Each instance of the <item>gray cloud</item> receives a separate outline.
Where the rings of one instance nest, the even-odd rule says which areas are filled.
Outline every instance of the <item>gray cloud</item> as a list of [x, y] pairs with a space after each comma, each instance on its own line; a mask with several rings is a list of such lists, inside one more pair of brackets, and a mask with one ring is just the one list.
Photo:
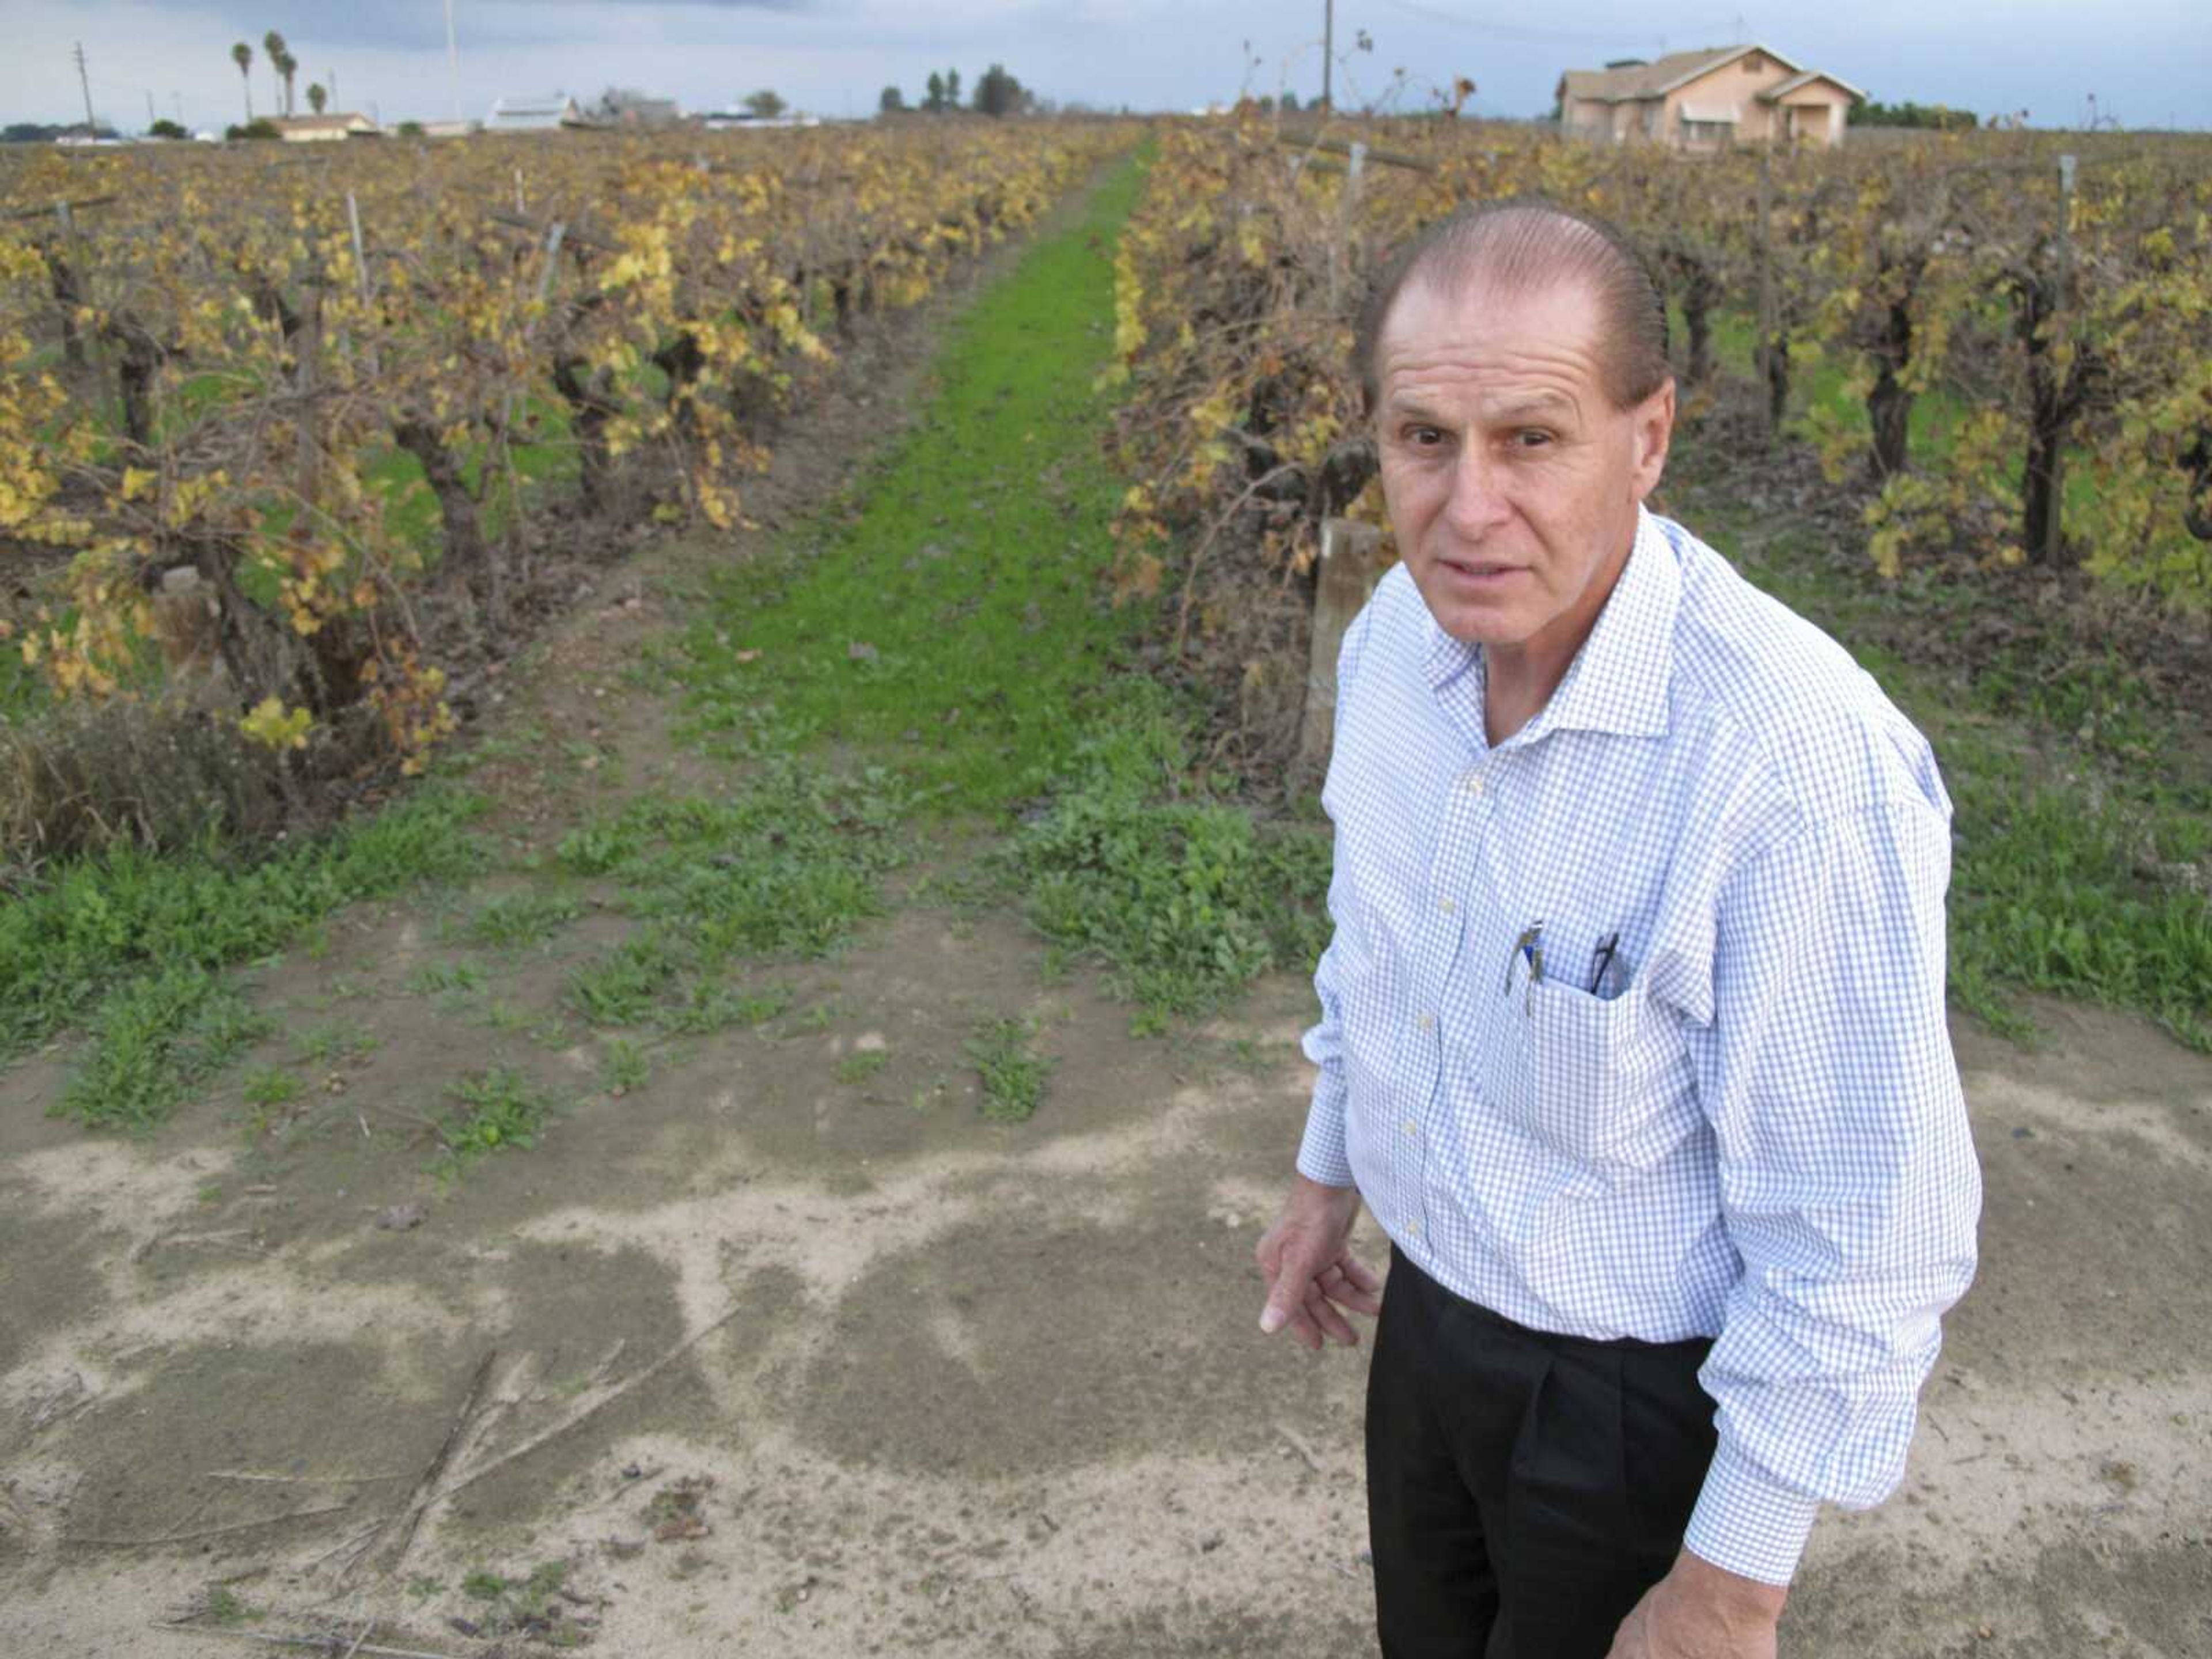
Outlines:
[[[498, 94], [561, 87], [587, 95], [611, 83], [653, 88], [706, 108], [769, 85], [799, 105], [828, 115], [866, 113], [886, 83], [917, 95], [929, 70], [955, 65], [969, 82], [996, 60], [1047, 96], [1107, 106], [1183, 109], [1249, 91], [1319, 90], [1320, 0], [454, 0], [461, 53], [460, 107], [478, 116]], [[2093, 11], [2072, 0], [1777, 0], [1747, 19], [1745, 34], [1893, 100], [1939, 101], [1990, 112], [2025, 108], [2046, 125], [2080, 119], [2088, 94], [2128, 125], [2212, 125], [2204, 64], [2212, 62], [2212, 7], [2201, 0], [2110, 0]], [[69, 52], [79, 38], [92, 55], [94, 96], [104, 117], [143, 125], [146, 95], [201, 126], [239, 119], [245, 90], [226, 56], [231, 41], [282, 28], [309, 79], [337, 74], [344, 102], [398, 116], [446, 113], [452, 105], [442, 0], [3, 0], [9, 52], [0, 58], [0, 118], [64, 121], [82, 113]], [[1418, 87], [1465, 74], [1479, 83], [1475, 112], [1524, 117], [1548, 107], [1559, 72], [1619, 56], [1728, 42], [1735, 27], [1706, 0], [1575, 0], [1506, 15], [1484, 0], [1336, 0], [1340, 99], [1348, 103], [1383, 93], [1401, 67]], [[268, 108], [270, 81], [258, 62], [252, 88], [257, 109]], [[1364, 29], [1374, 51], [1352, 49]]]

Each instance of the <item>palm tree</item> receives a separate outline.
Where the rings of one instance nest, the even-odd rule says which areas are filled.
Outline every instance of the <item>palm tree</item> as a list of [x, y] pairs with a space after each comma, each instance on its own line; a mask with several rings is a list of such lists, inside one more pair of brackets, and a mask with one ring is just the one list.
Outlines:
[[252, 47], [242, 40], [233, 45], [230, 55], [240, 73], [245, 92], [245, 100], [246, 124], [250, 125], [253, 118], [252, 109], [249, 72], [253, 56]]
[[292, 94], [293, 76], [297, 66], [296, 60], [291, 57], [283, 37], [279, 32], [272, 29], [264, 35], [263, 46], [274, 75], [281, 77], [283, 83], [283, 99], [285, 113], [289, 118], [293, 112], [294, 102]]
[[328, 100], [328, 92], [320, 83], [311, 83], [307, 89], [307, 97], [313, 113], [319, 116], [323, 113]]

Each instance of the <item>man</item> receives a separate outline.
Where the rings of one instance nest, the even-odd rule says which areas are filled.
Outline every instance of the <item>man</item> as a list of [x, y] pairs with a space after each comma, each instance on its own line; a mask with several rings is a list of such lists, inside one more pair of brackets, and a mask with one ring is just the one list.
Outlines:
[[[1256, 1254], [1270, 1286], [1261, 1325], [1315, 1347], [1357, 1340], [1345, 1313], [1379, 1313], [1367, 1401], [1368, 1479], [1379, 1631], [1385, 1655], [1533, 1659], [1772, 1656], [1777, 1620], [1818, 1504], [1874, 1504], [1897, 1484], [1943, 1313], [1971, 1279], [1980, 1187], [1943, 1015], [1949, 804], [1926, 744], [1833, 641], [1747, 585], [1697, 538], [1643, 507], [1662, 472], [1675, 409], [1663, 303], [1639, 259], [1607, 226], [1542, 205], [1506, 204], [1455, 217], [1401, 255], [1364, 317], [1357, 350], [1401, 561], [1348, 632], [1340, 659], [1335, 747], [1323, 800], [1336, 826], [1332, 942], [1316, 975], [1323, 1015], [1304, 1042], [1320, 1072], [1291, 1198]], [[1388, 1293], [1346, 1247], [1362, 1198], [1393, 1243]]]

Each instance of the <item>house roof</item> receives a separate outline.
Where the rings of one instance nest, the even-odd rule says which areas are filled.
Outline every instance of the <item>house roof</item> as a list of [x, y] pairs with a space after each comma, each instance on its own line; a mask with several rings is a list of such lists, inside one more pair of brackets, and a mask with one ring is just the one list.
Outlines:
[[574, 98], [568, 94], [556, 93], [552, 94], [505, 96], [495, 101], [491, 112], [494, 116], [560, 116], [572, 112], [576, 107]]
[[1832, 75], [1823, 72], [1808, 70], [1798, 74], [1775, 86], [1766, 88], [1757, 94], [1761, 101], [1776, 102], [1814, 82], [1825, 81], [1850, 94], [1854, 99], [1864, 100], [1867, 95], [1863, 91]]
[[1795, 72], [1801, 66], [1768, 47], [1752, 43], [1668, 54], [1649, 63], [1603, 70], [1567, 70], [1562, 75], [1559, 90], [1562, 96], [1615, 104], [1660, 98], [1705, 74], [1756, 51]]
[[374, 128], [368, 118], [357, 112], [328, 112], [325, 114], [270, 118], [273, 125], [280, 131], [349, 131], [358, 125], [365, 129]]

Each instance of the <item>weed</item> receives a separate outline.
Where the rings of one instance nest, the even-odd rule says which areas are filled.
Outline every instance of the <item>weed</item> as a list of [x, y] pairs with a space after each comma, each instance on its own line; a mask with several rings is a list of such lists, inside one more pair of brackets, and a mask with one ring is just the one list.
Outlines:
[[619, 1026], [637, 1024], [652, 1013], [660, 994], [695, 957], [674, 928], [651, 927], [619, 945], [607, 958], [572, 975], [569, 1000], [577, 1012], [594, 1024]]
[[875, 1076], [889, 1061], [890, 1054], [881, 1050], [858, 1052], [842, 1059], [836, 1067], [837, 1080], [847, 1086], [857, 1086]]
[[836, 775], [785, 758], [767, 763], [745, 791], [724, 799], [647, 796], [563, 841], [562, 858], [572, 867], [611, 876], [624, 890], [623, 908], [646, 924], [639, 933], [571, 979], [571, 1004], [598, 1024], [634, 1024], [652, 1018], [690, 1030], [730, 1023], [734, 1015], [714, 986], [732, 961], [774, 954], [822, 957], [845, 943], [860, 921], [883, 911], [880, 878], [904, 857], [891, 832], [906, 811], [907, 795], [896, 779], [878, 768]]
[[156, 857], [125, 846], [64, 864], [13, 894], [0, 915], [0, 1060], [80, 1020], [91, 1027], [93, 1051], [70, 1086], [69, 1110], [92, 1123], [153, 1122], [168, 1111], [187, 1085], [250, 1036], [239, 999], [215, 985], [218, 969], [267, 957], [304, 929], [349, 903], [428, 880], [453, 879], [476, 868], [482, 854], [464, 828], [483, 808], [471, 798], [434, 788], [336, 834], [246, 866], [207, 841], [194, 853]]
[[739, 1026], [760, 1026], [788, 1008], [793, 994], [788, 985], [773, 985], [763, 991], [741, 994], [702, 980], [689, 981], [679, 999], [661, 1004], [654, 1017], [663, 1028], [673, 1033], [700, 1034]]
[[1000, 1018], [986, 1021], [965, 1046], [967, 1054], [976, 1062], [983, 1093], [980, 1110], [992, 1121], [1012, 1123], [1028, 1121], [1038, 1109], [1052, 1062], [1031, 1051], [1033, 1029], [1027, 1022]]
[[297, 1074], [279, 1067], [258, 1067], [246, 1075], [242, 1089], [243, 1098], [249, 1103], [264, 1109], [285, 1106], [299, 1097], [303, 1086]]
[[228, 1626], [260, 1620], [264, 1615], [262, 1612], [238, 1596], [226, 1585], [217, 1584], [209, 1590], [206, 1598], [206, 1621], [215, 1626]]
[[1188, 781], [1182, 729], [1158, 696], [1140, 689], [1129, 692], [1113, 716], [1080, 745], [1070, 779], [1048, 809], [1024, 827], [1007, 854], [1027, 889], [1030, 918], [1057, 946], [1092, 954], [1110, 966], [1120, 990], [1139, 1004], [1139, 1030], [1159, 1030], [1170, 1018], [1215, 1006], [1270, 967], [1306, 968], [1327, 943], [1328, 842], [1309, 826], [1261, 823], [1245, 810], [1208, 799]]
[[481, 988], [485, 982], [485, 974], [481, 967], [465, 961], [450, 963], [426, 963], [411, 974], [406, 984], [409, 990], [419, 994], [472, 993]]
[[1950, 776], [1961, 831], [1954, 867], [1950, 940], [1953, 987], [1961, 1003], [2009, 1034], [2018, 1036], [2025, 1025], [1998, 988], [2008, 983], [2073, 995], [2147, 1012], [2190, 1048], [2212, 1049], [2212, 906], [2203, 896], [2144, 875], [2143, 846], [2186, 844], [2191, 836], [2159, 814], [2118, 800], [2086, 800], [2081, 791], [2042, 787], [2022, 777], [2019, 766], [1984, 750], [1954, 748]]
[[92, 1025], [92, 1054], [69, 1080], [58, 1108], [88, 1127], [144, 1131], [163, 1119], [191, 1086], [216, 1074], [237, 1054], [267, 1035], [273, 1028], [216, 975], [191, 966], [130, 980], [102, 1002]]
[[580, 908], [574, 898], [562, 894], [522, 893], [495, 899], [480, 908], [469, 920], [465, 933], [472, 943], [495, 948], [519, 948], [539, 942], [578, 916]]
[[374, 1034], [359, 1022], [338, 1021], [313, 1028], [300, 1034], [296, 1041], [296, 1055], [301, 1063], [319, 1067], [331, 1066], [342, 1060], [358, 1061], [366, 1059], [378, 1046]]
[[460, 1109], [450, 1114], [438, 1133], [445, 1151], [441, 1171], [449, 1176], [457, 1175], [481, 1157], [505, 1147], [533, 1148], [553, 1108], [546, 1094], [514, 1067], [496, 1064], [461, 1079], [449, 1090]]
[[650, 1078], [650, 1061], [638, 1042], [623, 1036], [610, 1041], [601, 1067], [602, 1088], [610, 1094], [619, 1097], [641, 1088]]

